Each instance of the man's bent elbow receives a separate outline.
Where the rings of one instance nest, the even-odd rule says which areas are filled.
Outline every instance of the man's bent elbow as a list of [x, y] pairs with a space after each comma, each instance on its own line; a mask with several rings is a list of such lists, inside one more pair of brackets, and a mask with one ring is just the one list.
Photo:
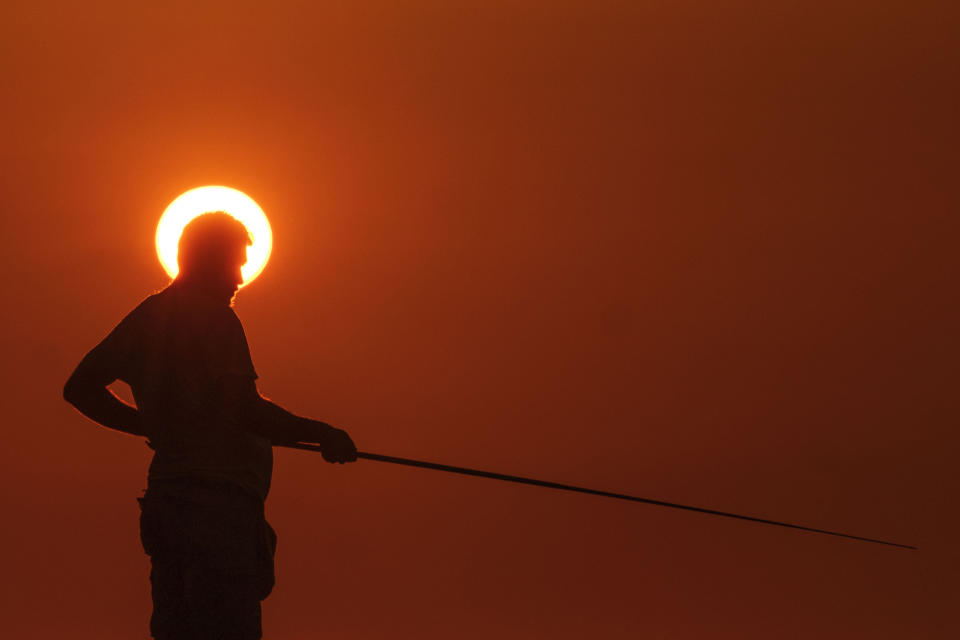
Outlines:
[[64, 385], [62, 391], [62, 396], [65, 401], [72, 405], [76, 406], [77, 396], [78, 392], [76, 386], [73, 376], [71, 376]]
[[83, 384], [83, 380], [75, 373], [65, 382], [62, 392], [63, 399], [70, 404], [79, 409], [85, 397], [89, 396], [88, 386]]

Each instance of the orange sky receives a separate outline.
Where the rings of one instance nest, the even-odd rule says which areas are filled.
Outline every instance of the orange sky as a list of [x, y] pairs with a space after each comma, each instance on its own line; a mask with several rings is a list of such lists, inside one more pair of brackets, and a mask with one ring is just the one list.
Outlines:
[[950, 2], [367, 2], [153, 2], [5, 2], [0, 9], [0, 205], [2, 226], [4, 434], [0, 462], [4, 560], [0, 610], [5, 638], [146, 638], [149, 566], [137, 539], [137, 506], [150, 451], [139, 441], [89, 424], [60, 399], [61, 386], [79, 358], [140, 300], [167, 282], [152, 247], [155, 223], [166, 204], [191, 186], [222, 183], [246, 191], [268, 212], [275, 233], [274, 257], [260, 278], [237, 297], [263, 392], [292, 410], [347, 428], [363, 450], [545, 478], [918, 544], [919, 553], [626, 503], [366, 462], [334, 468], [307, 452], [279, 451], [267, 514], [280, 534], [277, 588], [265, 605], [266, 638], [404, 638], [956, 638], [960, 573], [957, 460], [957, 236], [957, 13]]

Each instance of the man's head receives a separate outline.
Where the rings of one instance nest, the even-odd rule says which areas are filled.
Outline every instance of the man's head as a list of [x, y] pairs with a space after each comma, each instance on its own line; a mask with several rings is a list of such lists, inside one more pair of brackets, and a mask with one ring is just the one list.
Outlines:
[[243, 281], [240, 269], [247, 260], [246, 251], [251, 242], [250, 236], [245, 226], [235, 218], [224, 212], [218, 211], [203, 214], [195, 218], [186, 225], [179, 240], [178, 251], [179, 280], [198, 287], [219, 298], [223, 298], [229, 303]]

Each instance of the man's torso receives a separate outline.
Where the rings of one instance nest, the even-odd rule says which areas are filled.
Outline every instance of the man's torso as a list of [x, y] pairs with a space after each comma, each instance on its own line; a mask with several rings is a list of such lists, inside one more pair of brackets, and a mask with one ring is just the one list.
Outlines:
[[156, 450], [147, 479], [150, 486], [187, 477], [197, 477], [236, 484], [265, 500], [269, 488], [272, 469], [272, 451], [269, 441], [242, 428], [231, 416], [231, 411], [218, 403], [218, 382], [222, 376], [256, 376], [240, 321], [230, 307], [175, 285], [149, 297], [128, 315], [104, 342], [117, 360], [121, 379], [130, 385], [151, 446]]

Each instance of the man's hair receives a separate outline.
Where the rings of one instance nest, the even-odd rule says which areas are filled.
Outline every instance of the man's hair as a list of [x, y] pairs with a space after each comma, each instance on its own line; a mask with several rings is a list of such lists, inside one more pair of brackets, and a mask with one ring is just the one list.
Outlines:
[[181, 271], [193, 271], [218, 262], [238, 245], [247, 246], [253, 243], [244, 224], [226, 212], [217, 211], [202, 214], [196, 217], [187, 224], [181, 234], [178, 245], [178, 266]]

